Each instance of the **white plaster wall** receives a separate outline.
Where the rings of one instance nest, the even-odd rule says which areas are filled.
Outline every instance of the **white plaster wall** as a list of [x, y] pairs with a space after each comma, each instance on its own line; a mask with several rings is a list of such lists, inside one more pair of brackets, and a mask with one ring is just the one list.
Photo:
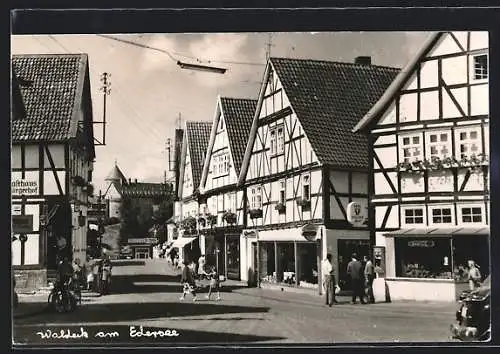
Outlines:
[[456, 302], [456, 296], [455, 283], [451, 280], [425, 279], [386, 279], [386, 283], [388, 287], [391, 301], [405, 300], [428, 301]]

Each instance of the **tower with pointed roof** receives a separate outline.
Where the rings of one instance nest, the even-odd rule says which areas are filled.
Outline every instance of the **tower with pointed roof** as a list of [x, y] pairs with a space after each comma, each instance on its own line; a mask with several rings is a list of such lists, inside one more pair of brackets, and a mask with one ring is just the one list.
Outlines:
[[122, 200], [122, 191], [124, 186], [127, 185], [127, 180], [117, 164], [117, 162], [115, 159], [115, 164], [105, 180], [108, 184], [104, 193], [104, 197], [108, 206], [109, 213], [108, 217], [115, 217], [120, 218], [120, 207]]

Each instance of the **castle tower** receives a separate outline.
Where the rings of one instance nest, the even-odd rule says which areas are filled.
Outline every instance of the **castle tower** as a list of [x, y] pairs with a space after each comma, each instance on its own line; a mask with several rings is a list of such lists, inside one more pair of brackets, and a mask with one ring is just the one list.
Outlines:
[[108, 209], [109, 213], [108, 217], [115, 217], [120, 218], [120, 208], [122, 197], [122, 187], [128, 183], [124, 175], [119, 168], [116, 161], [114, 166], [108, 175], [105, 180], [108, 184], [104, 197], [108, 205]]

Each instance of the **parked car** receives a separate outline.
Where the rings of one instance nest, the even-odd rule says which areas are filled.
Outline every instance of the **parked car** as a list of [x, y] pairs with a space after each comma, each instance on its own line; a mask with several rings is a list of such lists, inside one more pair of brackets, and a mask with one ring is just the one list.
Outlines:
[[459, 307], [456, 312], [456, 323], [453, 323], [450, 328], [453, 338], [465, 341], [486, 341], [490, 340], [491, 334], [490, 302], [491, 288], [491, 274], [483, 282], [480, 287], [474, 290], [467, 290], [462, 293], [459, 298]]

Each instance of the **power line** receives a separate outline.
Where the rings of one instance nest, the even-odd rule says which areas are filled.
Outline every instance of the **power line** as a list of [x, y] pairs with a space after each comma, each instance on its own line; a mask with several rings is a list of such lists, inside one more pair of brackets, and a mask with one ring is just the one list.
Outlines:
[[[253, 62], [234, 61], [226, 60], [219, 60], [207, 59], [203, 60], [193, 56], [183, 54], [176, 52], [171, 52], [178, 56], [194, 60], [200, 63], [217, 63], [239, 65], [261, 66], [265, 66], [265, 64]], [[126, 40], [118, 38], [112, 36], [97, 34], [97, 36], [121, 42], [140, 47], [160, 52], [166, 54], [173, 60], [177, 62], [177, 59], [169, 51], [140, 43]]]

